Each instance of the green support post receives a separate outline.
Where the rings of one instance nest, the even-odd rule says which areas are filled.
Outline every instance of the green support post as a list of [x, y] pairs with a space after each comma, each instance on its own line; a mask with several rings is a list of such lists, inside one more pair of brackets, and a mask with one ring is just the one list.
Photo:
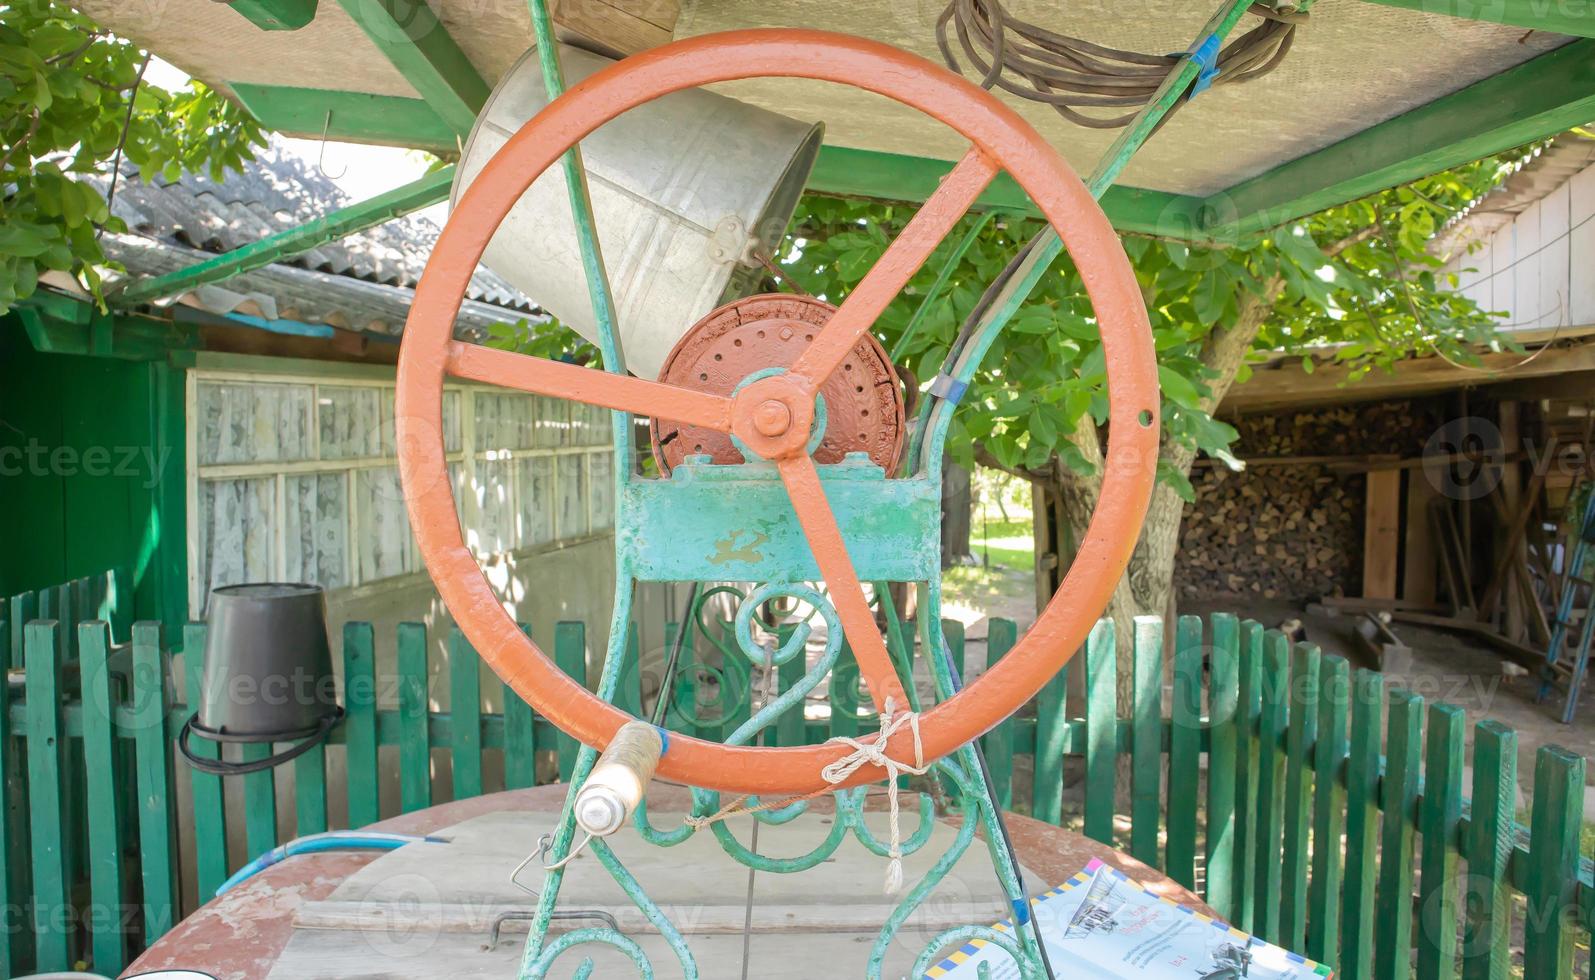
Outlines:
[[313, 21], [317, 13], [318, 0], [227, 0], [229, 6], [262, 29], [272, 31], [292, 31], [305, 27]]
[[491, 90], [426, 2], [414, 0], [339, 0], [340, 5], [440, 117], [462, 136], [469, 133]]

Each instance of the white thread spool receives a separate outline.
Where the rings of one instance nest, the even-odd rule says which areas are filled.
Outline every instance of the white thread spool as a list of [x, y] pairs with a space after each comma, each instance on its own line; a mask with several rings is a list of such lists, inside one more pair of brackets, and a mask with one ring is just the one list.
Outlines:
[[604, 837], [614, 833], [625, 823], [640, 802], [667, 746], [667, 737], [661, 730], [641, 721], [632, 721], [623, 726], [605, 750], [577, 795], [574, 806], [576, 822], [586, 832], [595, 837]]

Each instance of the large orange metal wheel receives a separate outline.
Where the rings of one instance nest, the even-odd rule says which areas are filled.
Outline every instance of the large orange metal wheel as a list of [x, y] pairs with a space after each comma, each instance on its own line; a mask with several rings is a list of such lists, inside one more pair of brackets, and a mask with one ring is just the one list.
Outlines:
[[[1144, 304], [1130, 265], [1108, 221], [1067, 163], [1018, 115], [977, 86], [919, 57], [861, 38], [809, 30], [765, 29], [701, 36], [636, 55], [592, 76], [549, 105], [508, 141], [461, 197], [434, 249], [408, 318], [398, 370], [397, 415], [401, 473], [414, 531], [429, 571], [458, 624], [501, 678], [558, 727], [585, 743], [602, 749], [629, 717], [565, 675], [518, 628], [501, 606], [463, 539], [443, 453], [442, 387], [448, 375], [728, 432], [777, 465], [876, 706], [907, 703], [807, 449], [816, 391], [1000, 170], [1006, 170], [1028, 192], [1073, 256], [1095, 307], [1106, 357], [1111, 413], [1110, 442], [1100, 502], [1060, 591], [1016, 648], [952, 699], [926, 710], [920, 722], [924, 760], [939, 758], [988, 730], [1022, 706], [1077, 650], [1107, 602], [1129, 559], [1150, 498], [1157, 454], [1159, 406], [1155, 355]], [[755, 381], [728, 397], [462, 343], [451, 336], [467, 283], [493, 233], [525, 190], [571, 146], [617, 115], [670, 92], [761, 75], [797, 77], [854, 85], [921, 110], [963, 135], [973, 145], [788, 372]], [[806, 793], [827, 787], [820, 770], [850, 751], [839, 745], [774, 748], [733, 746], [674, 736], [658, 770], [665, 777], [728, 793]], [[913, 764], [915, 747], [906, 729], [887, 746], [890, 757]], [[881, 780], [882, 769], [866, 765], [842, 786]]]

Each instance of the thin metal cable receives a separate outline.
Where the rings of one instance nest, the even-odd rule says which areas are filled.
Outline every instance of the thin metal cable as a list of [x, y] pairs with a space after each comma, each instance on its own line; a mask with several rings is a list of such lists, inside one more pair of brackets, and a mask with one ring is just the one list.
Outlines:
[[[1014, 18], [1004, 10], [1000, 0], [950, 0], [937, 21], [937, 42], [947, 66], [963, 74], [965, 61], [982, 76], [981, 87], [996, 88], [1025, 99], [1048, 104], [1070, 122], [1091, 128], [1114, 129], [1130, 124], [1180, 62], [1184, 53], [1148, 54], [1096, 44]], [[1284, 12], [1258, 1], [1249, 10], [1264, 22], [1224, 46], [1217, 55], [1215, 86], [1259, 79], [1277, 68], [1291, 49], [1296, 29], [1309, 20], [1306, 12]], [[1106, 117], [1084, 113], [1082, 109], [1119, 109], [1125, 112]], [[955, 50], [950, 34], [955, 32], [963, 60]]]

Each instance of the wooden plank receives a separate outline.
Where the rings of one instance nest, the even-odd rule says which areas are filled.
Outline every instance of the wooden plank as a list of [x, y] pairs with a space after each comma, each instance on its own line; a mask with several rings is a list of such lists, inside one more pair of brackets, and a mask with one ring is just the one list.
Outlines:
[[1239, 640], [1238, 622], [1233, 614], [1217, 613], [1210, 620], [1211, 639], [1209, 672], [1208, 717], [1209, 741], [1205, 867], [1206, 903], [1228, 921], [1234, 918], [1235, 826], [1236, 822], [1237, 748], [1241, 741], [1240, 714], [1238, 710]]
[[1374, 922], [1371, 917], [1376, 891], [1376, 861], [1379, 818], [1379, 789], [1383, 684], [1377, 672], [1360, 669], [1354, 674], [1349, 745], [1346, 772], [1347, 801], [1345, 879], [1342, 896], [1342, 942], [1340, 966], [1344, 980], [1369, 980], [1373, 975]]
[[1423, 792], [1419, 818], [1422, 837], [1420, 886], [1418, 896], [1419, 919], [1417, 973], [1424, 980], [1455, 977], [1457, 964], [1457, 936], [1459, 920], [1457, 880], [1459, 858], [1458, 839], [1463, 793], [1464, 711], [1450, 704], [1436, 704], [1429, 709]]
[[108, 624], [102, 621], [84, 622], [77, 628], [82, 686], [82, 720], [91, 908], [98, 912], [87, 919], [93, 968], [108, 976], [118, 975], [126, 963], [124, 939], [121, 930], [123, 903], [121, 800], [116, 780], [118, 773], [111, 672], [109, 666], [110, 637]]
[[1438, 545], [1435, 540], [1433, 523], [1427, 518], [1430, 503], [1437, 494], [1427, 475], [1415, 470], [1407, 479], [1406, 497], [1405, 554], [1402, 565], [1401, 600], [1432, 607], [1437, 598]]
[[1292, 950], [1304, 949], [1306, 941], [1306, 916], [1308, 893], [1310, 802], [1314, 791], [1311, 758], [1317, 735], [1321, 657], [1319, 649], [1312, 644], [1296, 644], [1292, 652], [1284, 791], [1285, 796], [1281, 906], [1283, 945]]
[[1317, 742], [1313, 754], [1315, 792], [1314, 801], [1312, 872], [1308, 898], [1307, 957], [1333, 967], [1339, 960], [1340, 919], [1342, 890], [1342, 839], [1345, 831], [1347, 799], [1341, 777], [1348, 750], [1347, 730], [1351, 680], [1347, 660], [1329, 655], [1321, 663]]
[[[534, 713], [524, 699], [508, 685], [504, 683], [502, 692], [505, 733], [505, 789], [527, 788], [536, 784], [536, 746]], [[530, 638], [530, 624], [520, 623], [521, 631]]]
[[1037, 697], [1036, 745], [1034, 759], [1033, 794], [1033, 817], [1056, 826], [1062, 823], [1063, 764], [1068, 730], [1066, 705], [1070, 668], [1067, 664], [1043, 686]]
[[43, 972], [60, 972], [72, 969], [69, 886], [66, 876], [62, 771], [65, 738], [61, 687], [64, 649], [58, 637], [59, 627], [54, 620], [39, 620], [28, 623], [25, 630], [26, 696], [26, 732], [29, 775], [29, 815], [32, 837], [33, 922], [36, 936], [37, 969]]
[[1175, 881], [1194, 891], [1196, 887], [1195, 868], [1197, 811], [1201, 757], [1201, 733], [1203, 666], [1203, 624], [1199, 617], [1183, 616], [1178, 619], [1171, 708], [1171, 730], [1168, 779], [1169, 793], [1166, 873]]
[[143, 903], [144, 945], [150, 945], [173, 926], [178, 909], [176, 885], [175, 810], [171, 779], [171, 750], [166, 731], [167, 702], [166, 695], [167, 664], [161, 647], [161, 631], [159, 623], [139, 622], [132, 627], [134, 693], [134, 752], [138, 806], [137, 815], [139, 858]]
[[1286, 758], [1283, 742], [1287, 729], [1289, 686], [1289, 640], [1277, 631], [1269, 631], [1264, 636], [1259, 733], [1259, 755], [1254, 847], [1255, 860], [1253, 932], [1270, 942], [1280, 941], [1282, 879], [1282, 827], [1284, 783]]
[[1389, 696], [1389, 705], [1378, 886], [1376, 902], [1375, 975], [1379, 980], [1404, 980], [1411, 974], [1415, 833], [1418, 819], [1416, 811], [1421, 769], [1423, 698], [1405, 690], [1393, 690]]
[[1086, 779], [1084, 809], [1084, 832], [1088, 837], [1111, 846], [1113, 842], [1117, 757], [1116, 692], [1116, 651], [1114, 626], [1111, 620], [1103, 619], [1096, 624], [1088, 638], [1086, 652], [1086, 692], [1087, 710]]
[[[276, 809], [275, 774], [273, 768], [242, 775], [245, 825], [246, 859], [251, 860], [278, 845], [278, 825]], [[274, 747], [268, 743], [250, 743], [241, 746], [241, 759], [247, 762], [262, 760], [271, 756]]]
[[[222, 777], [188, 767], [195, 838], [196, 879], [199, 897], [207, 901], [229, 876], [230, 866], [227, 851], [227, 824]], [[190, 712], [196, 711], [201, 697], [206, 634], [205, 623], [191, 623], [184, 627], [183, 638], [187, 708]], [[195, 737], [189, 743], [196, 758], [220, 759], [220, 747], [206, 739]]]
[[1131, 740], [1131, 854], [1149, 866], [1158, 867], [1160, 856], [1159, 838], [1162, 818], [1163, 739], [1162, 712], [1163, 619], [1154, 615], [1135, 618], [1132, 667], [1133, 705]]
[[1464, 980], [1506, 980], [1510, 976], [1513, 891], [1509, 874], [1516, 841], [1516, 809], [1518, 745], [1516, 732], [1495, 720], [1485, 720], [1475, 726], [1469, 827], [1467, 837], [1467, 892], [1463, 970]]
[[480, 796], [483, 790], [481, 750], [481, 664], [477, 653], [457, 626], [451, 631], [449, 644], [450, 718], [453, 799], [464, 799]]
[[[1013, 803], [1013, 792], [1014, 721], [1010, 718], [1001, 723], [985, 735], [982, 740], [983, 751], [989, 768], [998, 807], [1011, 810]], [[993, 618], [987, 624], [987, 669], [999, 662], [1017, 643], [1017, 624], [1010, 620]], [[958, 638], [963, 639], [962, 623], [959, 623]]]
[[[577, 621], [564, 621], [556, 624], [554, 648], [556, 665], [569, 676], [585, 686], [588, 686], [587, 663], [587, 644], [584, 623]], [[561, 731], [557, 737], [558, 772], [561, 781], [568, 782], [574, 770], [581, 743]]]
[[1254, 886], [1256, 879], [1255, 819], [1254, 814], [1259, 790], [1261, 702], [1263, 645], [1264, 629], [1258, 622], [1248, 620], [1242, 623], [1238, 654], [1236, 791], [1235, 856], [1233, 869], [1234, 919], [1243, 930], [1256, 931], [1256, 903]]
[[1561, 980], [1572, 977], [1573, 948], [1581, 920], [1577, 903], [1578, 878], [1585, 783], [1585, 758], [1556, 746], [1542, 746], [1536, 756], [1526, 899], [1523, 977]]
[[324, 742], [310, 749], [294, 760], [294, 780], [295, 830], [298, 837], [325, 832], [328, 828], [327, 802], [326, 749]]
[[432, 800], [431, 746], [429, 728], [430, 701], [429, 697], [428, 640], [426, 625], [420, 623], [399, 623], [396, 632], [396, 668], [398, 680], [400, 808], [405, 813], [431, 806]]
[[351, 828], [359, 829], [380, 820], [379, 765], [376, 719], [377, 701], [374, 656], [374, 638], [371, 623], [350, 622], [345, 624], [343, 638], [346, 715], [344, 719], [349, 820]]
[[1366, 476], [1366, 501], [1364, 521], [1363, 597], [1395, 599], [1397, 584], [1397, 562], [1400, 539], [1401, 470], [1371, 470]]

